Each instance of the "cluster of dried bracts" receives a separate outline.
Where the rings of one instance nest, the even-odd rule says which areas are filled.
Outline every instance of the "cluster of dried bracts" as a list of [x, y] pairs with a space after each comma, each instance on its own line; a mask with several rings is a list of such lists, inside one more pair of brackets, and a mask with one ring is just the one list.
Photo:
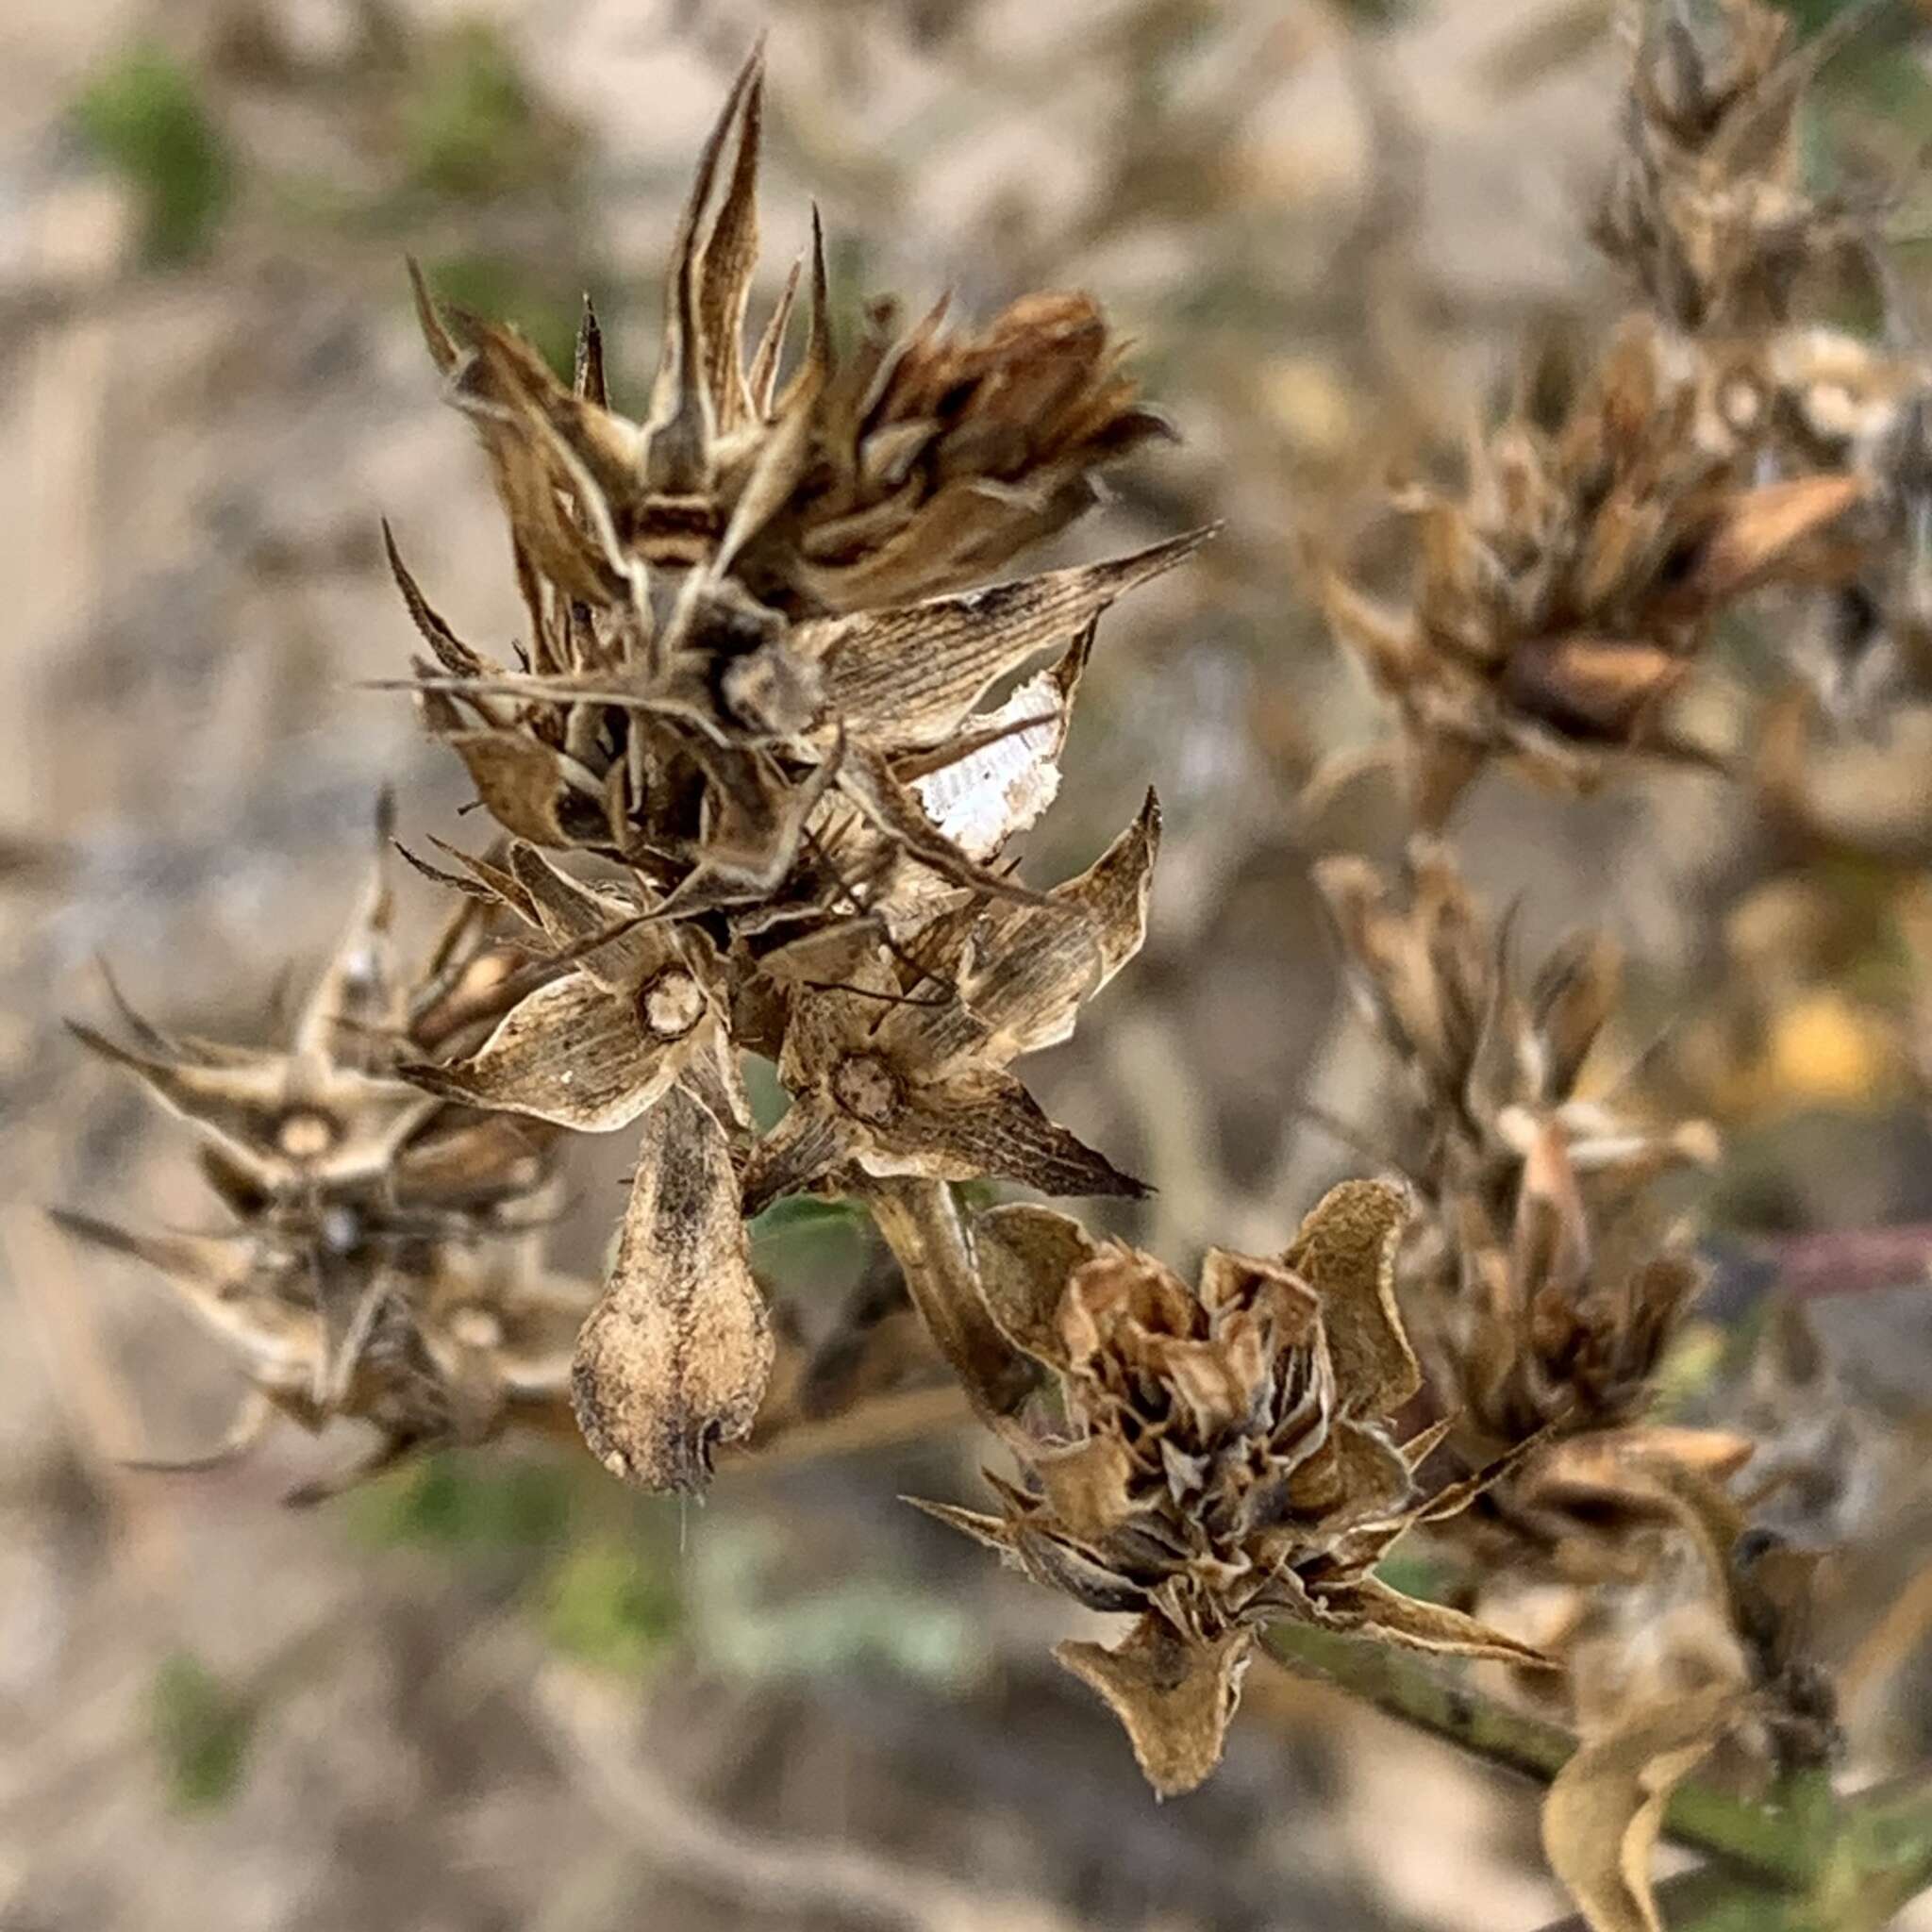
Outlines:
[[1059, 1400], [1001, 1428], [1026, 1478], [1023, 1488], [991, 1477], [1006, 1507], [1000, 1516], [926, 1506], [1091, 1610], [1134, 1612], [1138, 1622], [1116, 1648], [1069, 1641], [1057, 1655], [1121, 1716], [1147, 1778], [1163, 1794], [1191, 1790], [1216, 1766], [1241, 1680], [1259, 1630], [1281, 1618], [1307, 1621], [1430, 1649], [1540, 1665], [1540, 1655], [1450, 1607], [1407, 1597], [1378, 1579], [1374, 1569], [1410, 1526], [1454, 1517], [1504, 1471], [1507, 1457], [1464, 1482], [1425, 1488], [1416, 1472], [1444, 1438], [1440, 1424], [1398, 1441], [1392, 1420], [1416, 1395], [1422, 1379], [1394, 1300], [1394, 1260], [1407, 1209], [1403, 1191], [1380, 1182], [1350, 1182], [1329, 1192], [1283, 1255], [1263, 1258], [1210, 1249], [1192, 1290], [1152, 1256], [1091, 1240], [1075, 1221], [1044, 1208], [1011, 1206], [982, 1216], [978, 1230], [985, 1291], [993, 1318], [1014, 1347], [1052, 1373]]
[[1684, 704], [1720, 620], [1750, 592], [1779, 588], [1810, 600], [1836, 686], [1866, 690], [1924, 668], [1926, 418], [1932, 374], [1924, 361], [1806, 320], [1852, 272], [1875, 278], [1874, 209], [1820, 201], [1800, 187], [1796, 117], [1807, 79], [1868, 9], [1851, 8], [1830, 36], [1796, 48], [1790, 16], [1754, 0], [1725, 0], [1709, 20], [1676, 3], [1644, 8], [1632, 45], [1623, 156], [1598, 224], [1599, 239], [1644, 296], [1554, 423], [1526, 408], [1472, 447], [1460, 494], [1406, 486], [1394, 501], [1417, 526], [1412, 594], [1406, 608], [1384, 605], [1324, 565], [1319, 588], [1331, 625], [1397, 708], [1410, 798], [1420, 824], [1440, 827], [1484, 765], [1499, 758], [1557, 789], [1589, 790], [1613, 758], [1635, 753], [1724, 766], [1732, 747], [1690, 727]]
[[512, 1424], [568, 1429], [567, 1381], [575, 1335], [594, 1296], [590, 1285], [548, 1275], [540, 1263], [542, 1234], [557, 1206], [553, 1131], [540, 1123], [445, 1102], [399, 1076], [405, 1058], [461, 1051], [486, 1032], [513, 985], [518, 963], [479, 907], [461, 908], [421, 973], [405, 975], [392, 954], [385, 812], [374, 877], [334, 957], [298, 1014], [287, 1046], [248, 1047], [161, 1033], [121, 1006], [127, 1044], [76, 1026], [85, 1044], [132, 1073], [157, 1101], [196, 1133], [203, 1173], [231, 1222], [224, 1233], [137, 1235], [76, 1212], [58, 1217], [75, 1234], [146, 1260], [233, 1353], [251, 1382], [251, 1394], [218, 1457], [243, 1450], [278, 1411], [315, 1432], [341, 1416], [373, 1424], [380, 1438], [372, 1458], [295, 1498], [309, 1501], [425, 1445], [482, 1441]]
[[[1005, 848], [1046, 808], [1095, 621], [1113, 599], [1188, 555], [1191, 537], [1113, 562], [967, 590], [1092, 502], [1095, 472], [1161, 428], [1118, 369], [1120, 348], [1085, 297], [1034, 296], [977, 334], [948, 332], [938, 310], [904, 332], [882, 305], [849, 355], [834, 354], [822, 248], [813, 236], [802, 350], [788, 356], [794, 277], [750, 355], [743, 337], [755, 264], [761, 71], [753, 58], [705, 149], [667, 278], [662, 350], [643, 421], [612, 407], [597, 325], [587, 309], [570, 387], [512, 332], [439, 311], [419, 282], [421, 320], [451, 400], [477, 425], [508, 517], [529, 631], [511, 670], [458, 641], [396, 558], [396, 575], [428, 651], [414, 679], [428, 728], [459, 755], [508, 848], [438, 874], [525, 931], [551, 968], [471, 1055], [401, 1069], [436, 1096], [587, 1132], [638, 1131], [636, 1176], [607, 1293], [578, 1343], [573, 1391], [586, 1438], [611, 1470], [652, 1488], [702, 1483], [713, 1446], [749, 1429], [770, 1370], [769, 1323], [746, 1254], [744, 1217], [796, 1191], [893, 1194], [991, 1176], [1058, 1193], [1136, 1192], [1137, 1184], [1039, 1109], [1009, 1063], [1070, 1033], [1078, 1008], [1139, 947], [1159, 824], [1154, 802], [1086, 874], [1045, 893], [1016, 881]], [[774, 1130], [755, 1136], [739, 1070], [746, 1052], [775, 1061], [793, 1104]], [[948, 1297], [908, 1261], [914, 1295], [949, 1343]], [[1051, 652], [1058, 658], [990, 708], [989, 692]]]
[[[568, 386], [513, 332], [417, 302], [449, 398], [475, 425], [500, 492], [528, 627], [509, 666], [458, 640], [390, 548], [425, 653], [409, 680], [429, 730], [459, 757], [496, 831], [486, 850], [415, 864], [462, 896], [459, 913], [424, 974], [394, 972], [382, 878], [282, 1052], [236, 1051], [129, 1024], [131, 1046], [87, 1035], [198, 1130], [232, 1234], [142, 1240], [71, 1216], [72, 1225], [151, 1259], [238, 1349], [265, 1400], [312, 1427], [340, 1413], [375, 1422], [385, 1456], [567, 1412], [608, 1469], [645, 1487], [691, 1490], [759, 1414], [775, 1348], [745, 1221], [794, 1192], [849, 1195], [868, 1206], [937, 1348], [1019, 1465], [995, 1514], [935, 1509], [1080, 1605], [1136, 1617], [1123, 1642], [1059, 1653], [1120, 1714], [1157, 1789], [1184, 1790], [1213, 1768], [1257, 1631], [1279, 1618], [1539, 1668], [1605, 1636], [1588, 1615], [1523, 1641], [1469, 1610], [1403, 1595], [1375, 1569], [1412, 1525], [1438, 1524], [1493, 1569], [1597, 1593], [1628, 1618], [1702, 1592], [1753, 1695], [1824, 1724], [1738, 1484], [1748, 1444], [1650, 1419], [1658, 1369], [1699, 1278], [1681, 1238], [1647, 1206], [1655, 1179], [1712, 1151], [1701, 1124], [1645, 1122], [1585, 1074], [1620, 996], [1615, 949], [1585, 936], [1525, 974], [1441, 848], [1419, 840], [1401, 878], [1338, 858], [1319, 874], [1367, 1013], [1410, 1078], [1407, 1184], [1344, 1183], [1275, 1257], [1209, 1251], [1197, 1285], [1042, 1207], [963, 1214], [951, 1184], [993, 1179], [1053, 1195], [1135, 1194], [1140, 1185], [1038, 1107], [1012, 1065], [1056, 1041], [1142, 943], [1160, 820], [1154, 799], [1083, 874], [1044, 891], [1018, 880], [1008, 847], [1047, 809], [1096, 623], [1115, 598], [1184, 559], [1199, 533], [1105, 564], [987, 582], [1094, 501], [1098, 473], [1160, 429], [1119, 368], [1120, 348], [1085, 297], [1031, 296], [977, 334], [874, 308], [859, 343], [837, 355], [819, 238], [748, 351], [762, 74], [753, 58], [705, 149], [669, 269], [659, 364], [641, 420], [618, 412], [589, 308]], [[1791, 118], [1811, 56], [1755, 0], [1727, 0], [1714, 41], [1665, 8], [1636, 39], [1624, 158], [1601, 229], [1646, 295], [1559, 425], [1510, 424], [1475, 454], [1464, 498], [1409, 493], [1423, 551], [1413, 608], [1385, 611], [1331, 571], [1326, 608], [1402, 710], [1419, 828], [1433, 833], [1490, 757], [1587, 785], [1610, 751], [1708, 757], [1671, 709], [1725, 609], [1760, 586], [1816, 591], [1903, 637], [1923, 602], [1898, 534], [1932, 525], [1919, 372], [1794, 318], [1807, 279], [1861, 249], [1865, 227], [1800, 187]], [[628, 1133], [636, 1172], [602, 1291], [546, 1278], [533, 1246], [562, 1135]], [[774, 1064], [790, 1108], [760, 1132], [742, 1082], [748, 1055]]]
[[1556, 947], [1532, 974], [1518, 968], [1508, 924], [1488, 920], [1440, 844], [1418, 840], [1399, 881], [1353, 858], [1325, 860], [1318, 872], [1362, 1008], [1405, 1073], [1414, 1119], [1405, 1161], [1420, 1204], [1395, 1264], [1397, 1289], [1443, 1434], [1468, 1462], [1503, 1466], [1438, 1532], [1467, 1557], [1471, 1608], [1568, 1668], [1520, 1687], [1553, 1699], [1587, 1740], [1545, 1816], [1553, 1858], [1582, 1898], [1592, 1897], [1570, 1821], [1596, 1815], [1574, 1787], [1600, 1775], [1596, 1756], [1647, 1767], [1677, 1751], [1684, 1769], [1728, 1733], [1785, 1769], [1825, 1762], [1837, 1742], [1831, 1690], [1807, 1652], [1812, 1552], [1790, 1547], [1757, 1519], [1787, 1477], [1756, 1462], [1754, 1440], [1730, 1430], [1658, 1422], [1653, 1412], [1667, 1349], [1703, 1278], [1682, 1234], [1655, 1211], [1653, 1184], [1673, 1169], [1713, 1159], [1716, 1139], [1705, 1123], [1645, 1120], [1612, 1083], [1592, 1086], [1585, 1070], [1617, 1013], [1622, 960], [1606, 935], [1583, 932]]

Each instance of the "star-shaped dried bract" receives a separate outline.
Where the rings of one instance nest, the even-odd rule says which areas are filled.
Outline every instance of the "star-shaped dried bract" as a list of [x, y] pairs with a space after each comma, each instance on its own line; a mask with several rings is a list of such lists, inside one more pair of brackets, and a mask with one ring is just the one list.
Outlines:
[[[695, 1061], [708, 1062], [708, 1079], [735, 1089], [739, 1074], [724, 1024], [719, 974], [700, 934], [648, 916], [656, 909], [622, 885], [595, 889], [563, 873], [532, 846], [512, 841], [502, 864], [466, 860], [470, 883], [536, 928], [562, 964], [508, 1010], [473, 1055], [458, 1059], [404, 1061], [401, 1075], [443, 1098], [526, 1116], [579, 1132], [613, 1132], [636, 1122]], [[741, 1099], [728, 1109], [735, 1124], [745, 1116]]]
[[967, 916], [944, 916], [905, 943], [924, 976], [908, 987], [900, 961], [882, 949], [857, 963], [846, 984], [796, 994], [778, 1067], [793, 1105], [775, 1129], [758, 1143], [746, 1174], [746, 1208], [754, 1212], [790, 1191], [851, 1185], [855, 1176], [1015, 1180], [1052, 1194], [1135, 1194], [1141, 1186], [1046, 1117], [1008, 1067], [1015, 1058], [1069, 1038], [1081, 1007], [1141, 948], [1159, 828], [1158, 808], [1150, 792], [1141, 815], [1088, 870], [1032, 905], [993, 904]]
[[[417, 684], [429, 729], [461, 756], [485, 807], [510, 833], [545, 848], [579, 847], [625, 862], [659, 890], [671, 917], [722, 911], [752, 928], [848, 918], [861, 890], [874, 898], [905, 871], [1001, 896], [1016, 891], [983, 862], [1001, 841], [1043, 808], [1048, 791], [1022, 816], [1008, 807], [993, 836], [959, 818], [954, 800], [985, 795], [1005, 773], [990, 763], [1011, 738], [1064, 737], [1064, 716], [1095, 619], [1121, 594], [1182, 561], [1201, 541], [1200, 532], [1125, 558], [911, 605], [791, 625], [726, 580], [690, 577], [662, 640], [661, 662], [593, 655], [544, 675], [423, 667]], [[1030, 683], [992, 710], [977, 709], [991, 687], [1058, 645], [1072, 661], [1053, 687]], [[396, 558], [397, 575], [426, 638], [441, 639], [447, 630]]]
[[999, 1516], [925, 1506], [1091, 1609], [1133, 1613], [1139, 1621], [1117, 1647], [1070, 1641], [1056, 1654], [1122, 1717], [1144, 1774], [1162, 1794], [1191, 1790], [1215, 1765], [1257, 1632], [1275, 1618], [1300, 1619], [1429, 1649], [1536, 1663], [1538, 1655], [1451, 1609], [1400, 1594], [1373, 1573], [1407, 1528], [1462, 1508], [1493, 1473], [1424, 1495], [1390, 1419], [1416, 1391], [1419, 1376], [1393, 1299], [1392, 1268], [1407, 1209], [1402, 1191], [1379, 1182], [1345, 1182], [1307, 1218], [1293, 1246], [1272, 1260], [1210, 1249], [1193, 1290], [1148, 1255], [1090, 1240], [1074, 1222], [1041, 1208], [993, 1209], [977, 1224], [988, 1307], [1014, 1346], [1051, 1372], [1061, 1392], [1062, 1414], [1004, 1431], [1024, 1468], [1023, 1487], [993, 1481], [1005, 1507]]
[[84, 1043], [134, 1074], [156, 1099], [196, 1132], [206, 1175], [235, 1221], [221, 1236], [132, 1235], [89, 1214], [60, 1213], [69, 1231], [152, 1264], [194, 1314], [230, 1343], [265, 1403], [315, 1430], [341, 1414], [373, 1422], [384, 1435], [378, 1463], [426, 1441], [487, 1437], [514, 1418], [552, 1424], [561, 1413], [570, 1336], [590, 1302], [586, 1289], [541, 1274], [530, 1239], [551, 1204], [551, 1130], [431, 1095], [398, 1075], [401, 1062], [440, 1043], [460, 1044], [475, 1032], [511, 965], [491, 923], [473, 906], [460, 910], [426, 968], [412, 977], [399, 972], [390, 938], [393, 900], [384, 866], [390, 822], [384, 808], [375, 872], [335, 955], [298, 1015], [287, 1048], [242, 1048], [162, 1034], [121, 1003], [133, 1045], [76, 1026]]

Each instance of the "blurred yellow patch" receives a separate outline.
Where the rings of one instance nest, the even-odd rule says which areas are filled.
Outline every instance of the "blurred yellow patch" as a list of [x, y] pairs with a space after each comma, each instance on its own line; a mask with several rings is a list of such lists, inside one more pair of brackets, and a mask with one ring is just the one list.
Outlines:
[[1807, 992], [1784, 1008], [1773, 1023], [1767, 1057], [1767, 1099], [1775, 1103], [1870, 1104], [1895, 1087], [1898, 1070], [1895, 1049], [1887, 1028], [1873, 1015], [1834, 991]]

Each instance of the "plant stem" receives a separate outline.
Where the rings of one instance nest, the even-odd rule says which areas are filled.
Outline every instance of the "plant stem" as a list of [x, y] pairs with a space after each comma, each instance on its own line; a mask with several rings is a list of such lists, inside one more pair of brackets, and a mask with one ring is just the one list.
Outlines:
[[951, 1190], [944, 1182], [897, 1177], [867, 1180], [859, 1196], [899, 1263], [911, 1298], [942, 1355], [960, 1379], [976, 1410], [988, 1418], [1010, 1414], [1035, 1384], [1038, 1371], [1007, 1340], [992, 1321], [982, 1295], [971, 1233], [960, 1215]]
[[[1575, 1750], [1575, 1738], [1564, 1727], [1507, 1707], [1392, 1646], [1300, 1624], [1280, 1624], [1269, 1632], [1271, 1654], [1291, 1670], [1318, 1675], [1375, 1708], [1457, 1745], [1486, 1760], [1547, 1784]], [[1791, 1781], [1777, 1800], [1747, 1800], [1687, 1779], [1674, 1793], [1665, 1819], [1665, 1834], [1745, 1874], [1787, 1889], [1807, 1889], [1829, 1857], [1841, 1812], [1823, 1775]]]
[[914, 1440], [924, 1440], [969, 1424], [972, 1413], [957, 1382], [935, 1387], [916, 1387], [879, 1392], [825, 1416], [785, 1416], [768, 1428], [762, 1424], [728, 1460], [721, 1457], [720, 1472], [757, 1477], [773, 1467], [880, 1448]]

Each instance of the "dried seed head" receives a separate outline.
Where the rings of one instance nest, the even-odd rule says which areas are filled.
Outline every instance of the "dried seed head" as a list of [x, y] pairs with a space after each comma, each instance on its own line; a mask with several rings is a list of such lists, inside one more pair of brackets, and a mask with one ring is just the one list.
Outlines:
[[1871, 9], [1848, 7], [1835, 25], [1800, 49], [1790, 15], [1758, 0], [1734, 0], [1697, 18], [1680, 0], [1645, 0], [1634, 35], [1620, 158], [1597, 217], [1600, 244], [1636, 279], [1653, 307], [1683, 328], [1755, 329], [1790, 320], [1807, 274], [1862, 239], [1865, 219], [1849, 204], [1807, 193], [1797, 119], [1809, 79]]
[[1672, 708], [1721, 615], [1738, 598], [1763, 586], [1840, 584], [1855, 573], [1862, 551], [1857, 514], [1873, 489], [1859, 475], [1808, 465], [1767, 482], [1759, 465], [1774, 426], [1771, 415], [1747, 438], [1714, 398], [1710, 362], [1702, 351], [1637, 316], [1621, 327], [1591, 382], [1555, 434], [1512, 422], [1478, 449], [1459, 500], [1409, 491], [1401, 501], [1419, 529], [1412, 601], [1407, 609], [1387, 608], [1326, 568], [1319, 590], [1336, 637], [1357, 654], [1400, 714], [1416, 819], [1427, 830], [1441, 827], [1474, 775], [1492, 758], [1507, 758], [1539, 780], [1574, 791], [1598, 784], [1611, 757], [1632, 751], [1709, 764], [1713, 755], [1676, 731]]
[[928, 1506], [1090, 1608], [1138, 1612], [1140, 1622], [1122, 1646], [1063, 1645], [1058, 1656], [1122, 1716], [1148, 1778], [1164, 1793], [1192, 1788], [1214, 1767], [1256, 1628], [1276, 1618], [1303, 1618], [1432, 1648], [1536, 1661], [1536, 1655], [1453, 1611], [1401, 1596], [1372, 1574], [1390, 1547], [1415, 1521], [1464, 1504], [1481, 1482], [1424, 1498], [1391, 1433], [1388, 1410], [1414, 1392], [1416, 1369], [1390, 1291], [1393, 1257], [1407, 1210], [1400, 1190], [1361, 1181], [1337, 1188], [1308, 1217], [1294, 1246], [1274, 1260], [1211, 1250], [1193, 1291], [1149, 1256], [1091, 1242], [1074, 1223], [1038, 1208], [999, 1208], [980, 1220], [980, 1244], [992, 1255], [989, 1305], [1011, 1341], [1055, 1373], [1065, 1422], [1008, 1433], [1027, 1478], [1024, 1489], [997, 1484], [1005, 1507], [999, 1517]]
[[408, 1055], [465, 1033], [463, 1003], [498, 943], [490, 923], [466, 907], [446, 934], [431, 967], [412, 980], [398, 973], [390, 956], [385, 809], [377, 866], [361, 906], [282, 1049], [240, 1049], [166, 1037], [121, 1004], [138, 1045], [126, 1048], [80, 1027], [82, 1041], [130, 1071], [202, 1140], [205, 1172], [236, 1219], [229, 1234], [205, 1238], [133, 1236], [86, 1215], [60, 1217], [74, 1233], [147, 1262], [235, 1352], [266, 1402], [313, 1430], [344, 1414], [375, 1423], [385, 1442], [372, 1468], [421, 1442], [490, 1435], [512, 1419], [541, 1423], [560, 1410], [569, 1338], [588, 1303], [586, 1291], [543, 1278], [516, 1237], [522, 1218], [537, 1219], [552, 1189], [547, 1133], [530, 1122], [493, 1121], [425, 1094], [396, 1073]]
[[[1533, 974], [1524, 974], [1441, 847], [1418, 841], [1403, 879], [1386, 878], [1361, 859], [1330, 859], [1318, 869], [1362, 1004], [1410, 1075], [1415, 1103], [1410, 1171], [1421, 1205], [1401, 1255], [1402, 1296], [1438, 1407], [1456, 1418], [1455, 1435], [1472, 1459], [1491, 1458], [1560, 1430], [1592, 1442], [1647, 1441], [1638, 1424], [1665, 1351], [1703, 1275], [1679, 1241], [1662, 1234], [1646, 1202], [1650, 1183], [1665, 1170], [1711, 1158], [1711, 1131], [1701, 1123], [1649, 1124], [1581, 1095], [1583, 1069], [1619, 1002], [1620, 956], [1602, 935], [1579, 934], [1557, 947]], [[1580, 1521], [1590, 1517], [1557, 1450], [1528, 1463], [1461, 1520], [1464, 1533], [1497, 1538], [1520, 1559], [1525, 1521], [1557, 1522], [1556, 1494], [1569, 1495]], [[1677, 1460], [1730, 1453], [1729, 1440], [1670, 1431]], [[1591, 1540], [1578, 1530], [1565, 1561]], [[1613, 1535], [1594, 1544], [1607, 1560]]]

